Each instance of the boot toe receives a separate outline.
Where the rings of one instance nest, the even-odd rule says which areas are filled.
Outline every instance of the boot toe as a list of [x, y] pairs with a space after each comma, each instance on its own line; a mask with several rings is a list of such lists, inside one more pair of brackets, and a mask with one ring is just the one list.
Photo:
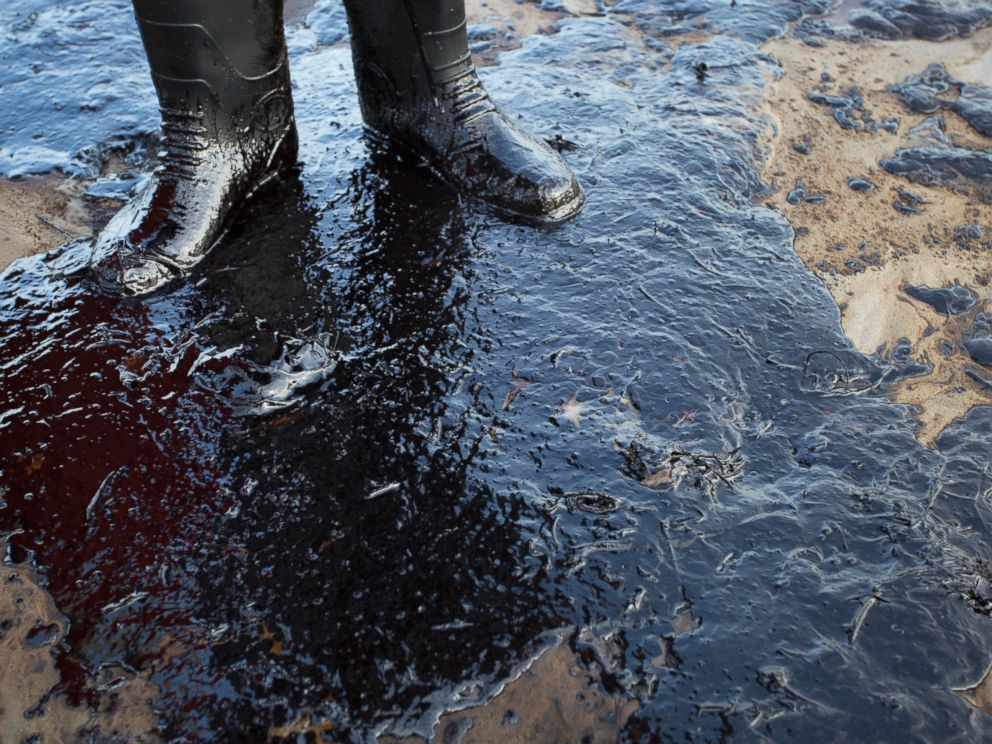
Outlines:
[[150, 257], [144, 257], [140, 260], [135, 262], [122, 273], [120, 285], [124, 295], [131, 296], [146, 294], [162, 287], [176, 276], [175, 272], [163, 264]]
[[176, 271], [150, 256], [133, 254], [129, 256], [116, 253], [106, 259], [92, 264], [90, 268], [90, 278], [100, 291], [115, 296], [136, 296], [150, 293], [163, 286], [176, 276]]
[[498, 112], [493, 112], [480, 127], [478, 139], [480, 146], [467, 171], [471, 189], [476, 195], [511, 213], [542, 222], [559, 222], [574, 216], [584, 204], [584, 195], [576, 177], [558, 152], [545, 142], [520, 129]]
[[539, 213], [544, 216], [547, 221], [556, 222], [567, 220], [577, 214], [585, 203], [585, 197], [577, 179], [566, 167], [566, 173], [553, 177], [545, 178], [539, 185], [538, 189]]

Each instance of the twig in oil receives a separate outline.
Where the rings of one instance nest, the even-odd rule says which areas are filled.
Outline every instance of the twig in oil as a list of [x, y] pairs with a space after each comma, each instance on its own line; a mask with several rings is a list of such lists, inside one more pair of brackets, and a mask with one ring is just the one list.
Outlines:
[[670, 310], [671, 308], [667, 306], [647, 291], [643, 285], [644, 284], [639, 284], [638, 287], [639, 291], [648, 299], [652, 302], [656, 304], [666, 310]]
[[366, 498], [366, 500], [371, 500], [395, 491], [400, 489], [400, 482], [393, 482], [370, 493]]
[[878, 596], [872, 595], [866, 600], [860, 608], [850, 632], [849, 644], [854, 645], [859, 635], [868, 615], [871, 610], [879, 601]]
[[914, 528], [918, 527], [927, 517], [935, 504], [936, 500], [942, 489], [942, 481], [944, 470], [944, 465], [942, 464], [931, 486], [927, 505], [919, 518], [913, 525]]
[[86, 521], [89, 522], [108, 484], [114, 482], [120, 474], [126, 470], [126, 465], [112, 471], [101, 481], [94, 494], [87, 506], [85, 512]]
[[68, 237], [73, 237], [73, 233], [64, 229], [42, 215], [36, 214], [37, 219], [45, 225], [59, 232]]

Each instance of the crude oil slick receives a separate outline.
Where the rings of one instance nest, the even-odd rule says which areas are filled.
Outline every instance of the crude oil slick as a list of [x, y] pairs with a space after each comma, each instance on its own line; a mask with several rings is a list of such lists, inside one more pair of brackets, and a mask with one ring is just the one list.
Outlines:
[[[562, 149], [586, 186], [589, 204], [577, 220], [548, 233], [507, 224], [453, 195], [399, 153], [372, 150], [362, 137], [339, 7], [322, 1], [289, 30], [304, 167], [299, 180], [276, 184], [188, 283], [143, 302], [115, 302], [92, 292], [79, 275], [90, 255], [85, 240], [13, 264], [0, 278], [0, 529], [9, 539], [6, 572], [30, 573], [40, 625], [0, 643], [40, 644], [45, 685], [32, 715], [74, 721], [81, 731], [136, 732], [153, 715], [159, 739], [211, 741], [301, 737], [360, 742], [420, 736], [479, 742], [496, 731], [548, 730], [539, 705], [521, 710], [536, 689], [588, 708], [571, 717], [593, 741], [824, 739], [977, 741], [992, 735], [980, 684], [992, 654], [989, 542], [991, 410], [977, 407], [925, 445], [916, 437], [914, 411], [889, 396], [928, 369], [909, 343], [878, 354], [847, 339], [829, 286], [814, 274], [789, 221], [848, 199], [890, 198], [890, 178], [935, 210], [929, 187], [867, 165], [843, 173], [831, 190], [791, 164], [773, 196], [761, 174], [768, 157], [816, 158], [820, 141], [778, 143], [769, 96], [786, 78], [764, 44], [885, 44], [864, 32], [912, 37], [920, 5], [955, 36], [987, 26], [986, 15], [926, 3], [870, 2], [854, 30], [827, 16], [830, 3], [623, 1], [582, 17], [566, 14], [550, 35], [528, 37], [482, 73], [495, 98]], [[59, 4], [37, 1], [2, 11], [9, 41], [0, 52], [13, 72], [0, 90], [4, 174], [61, 169], [94, 177], [112, 152], [141, 170], [155, 116], [126, 2]], [[968, 277], [956, 284], [920, 279], [899, 284], [962, 312], [946, 316], [987, 337], [987, 294]], [[806, 102], [833, 129], [868, 138], [891, 137], [868, 90], [850, 110], [861, 128], [843, 128], [828, 105]], [[962, 217], [963, 237], [978, 252], [992, 224]], [[28, 720], [4, 711], [2, 732]], [[874, 191], [849, 188], [852, 176], [873, 183]], [[804, 199], [785, 201], [802, 178]], [[134, 719], [107, 719], [125, 706]]]

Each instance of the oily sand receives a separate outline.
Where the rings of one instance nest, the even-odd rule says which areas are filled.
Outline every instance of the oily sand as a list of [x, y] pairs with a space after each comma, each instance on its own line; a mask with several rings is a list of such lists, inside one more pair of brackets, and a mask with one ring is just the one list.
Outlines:
[[[153, 712], [154, 685], [122, 669], [103, 669], [89, 687], [96, 701], [95, 707], [86, 708], [69, 706], [59, 688], [60, 676], [56, 664], [68, 627], [67, 620], [58, 610], [33, 569], [25, 564], [0, 564], [0, 744], [15, 744], [26, 741], [67, 742], [82, 740], [144, 742], [153, 741], [156, 718]], [[0, 555], [7, 552], [5, 544], [0, 540]]]
[[[930, 64], [942, 61], [951, 77], [981, 85], [992, 79], [992, 29], [967, 38], [935, 43], [916, 41], [826, 41], [823, 47], [812, 48], [796, 37], [776, 40], [765, 46], [785, 70], [768, 103], [778, 129], [764, 177], [776, 191], [767, 202], [783, 213], [796, 230], [795, 248], [808, 267], [822, 279], [840, 308], [843, 330], [862, 353], [886, 355], [903, 339], [909, 339], [913, 358], [933, 364], [932, 373], [902, 380], [891, 392], [894, 401], [918, 406], [919, 439], [930, 446], [941, 430], [974, 406], [992, 403], [992, 395], [964, 373], [974, 366], [961, 344], [977, 312], [992, 309], [991, 264], [986, 247], [964, 248], [953, 240], [956, 225], [977, 223], [987, 234], [992, 228], [992, 208], [969, 191], [923, 186], [886, 173], [878, 164], [901, 148], [917, 143], [925, 135], [909, 131], [928, 117], [914, 113], [886, 88], [924, 70]], [[810, 93], [840, 95], [856, 85], [862, 92], [865, 105], [877, 123], [895, 115], [901, 119], [897, 133], [845, 130], [832, 117], [830, 108], [808, 101]], [[906, 295], [904, 286], [947, 287], [958, 283], [978, 293], [979, 304], [970, 312], [951, 318]], [[954, 113], [942, 114], [946, 136], [955, 144], [976, 149], [992, 148], [992, 140], [977, 133]], [[892, 206], [902, 190], [923, 197], [922, 214], [903, 214]], [[801, 178], [807, 193], [826, 196], [825, 204], [790, 204], [787, 197]], [[873, 192], [857, 192], [848, 187], [848, 177], [864, 178], [876, 186]], [[808, 155], [796, 151], [794, 143], [808, 147]]]
[[[4, 628], [0, 640], [0, 744], [39, 735], [46, 741], [71, 741], [87, 735], [138, 742], [155, 740], [154, 687], [140, 678], [104, 669], [115, 681], [101, 696], [96, 710], [69, 706], [57, 689], [59, 678], [55, 659], [66, 630], [66, 621], [28, 566], [5, 568], [0, 583], [0, 623]], [[443, 715], [435, 730], [445, 742], [454, 733], [464, 742], [586, 741], [597, 744], [616, 741], [623, 726], [638, 705], [626, 697], [608, 695], [599, 680], [598, 666], [583, 666], [564, 642], [544, 653], [488, 703]], [[55, 173], [0, 181], [0, 272], [15, 258], [49, 250], [74, 237], [91, 236], [109, 217], [111, 204], [98, 204], [81, 196], [91, 182]], [[535, 4], [504, 0], [467, 0], [470, 22], [490, 26], [500, 31], [494, 48], [476, 56], [476, 64], [493, 64], [497, 51], [514, 47], [528, 34], [551, 32], [553, 23], [565, 15], [559, 11], [543, 11]], [[315, 741], [334, 741], [333, 723], [305, 718], [270, 732], [273, 739], [306, 735]], [[315, 0], [290, 0], [285, 6], [289, 22], [303, 20]], [[564, 7], [573, 15], [596, 12], [594, 0], [566, 0]], [[36, 647], [26, 640], [34, 628], [52, 626], [50, 643]], [[112, 161], [104, 169], [103, 176], [125, 168]], [[402, 740], [407, 744], [422, 741], [415, 737]], [[37, 711], [41, 714], [25, 718], [26, 711]]]

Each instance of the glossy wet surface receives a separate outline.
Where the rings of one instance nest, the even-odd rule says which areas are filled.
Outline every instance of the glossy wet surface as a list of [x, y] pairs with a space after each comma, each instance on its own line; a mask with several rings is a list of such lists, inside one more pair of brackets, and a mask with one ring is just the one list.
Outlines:
[[[560, 633], [611, 692], [639, 703], [622, 728], [624, 739], [977, 740], [990, 735], [990, 720], [955, 691], [982, 679], [992, 652], [988, 551], [990, 411], [977, 408], [926, 449], [914, 438], [911, 411], [886, 398], [887, 384], [916, 371], [906, 359], [872, 360], [855, 351], [841, 333], [837, 306], [792, 249], [793, 230], [779, 213], [760, 206], [764, 92], [779, 69], [756, 45], [798, 18], [797, 3], [745, 4], [739, 25], [723, 3], [687, 8], [627, 1], [603, 17], [567, 19], [553, 36], [530, 38], [482, 76], [496, 98], [540, 135], [574, 142], [565, 154], [587, 188], [588, 204], [578, 219], [550, 233], [509, 225], [456, 197], [395, 153], [371, 153], [361, 135], [347, 49], [306, 41], [313, 31], [297, 26], [293, 73], [305, 167], [300, 181], [272, 188], [189, 283], [148, 301], [119, 303], [93, 293], [76, 277], [89, 256], [85, 243], [13, 264], [0, 284], [0, 530], [11, 535], [10, 559], [34, 561], [70, 628], [57, 647], [61, 681], [54, 692], [73, 704], [101, 706], [100, 669], [123, 670], [153, 682], [164, 739], [262, 740], [304, 719], [339, 741], [369, 741], [379, 734], [426, 734], [441, 710], [482, 701]], [[119, 3], [40, 5], [33, 34], [73, 29], [97, 50], [132, 32]], [[62, 111], [43, 146], [72, 162], [82, 141], [105, 145], [136, 130], [108, 111]], [[707, 22], [712, 39], [669, 47], [663, 29]], [[129, 45], [99, 60], [108, 75], [128, 68]], [[9, 146], [10, 171], [35, 161]], [[145, 80], [132, 70], [114, 79], [124, 90]], [[27, 77], [0, 92], [32, 90]], [[73, 55], [72, 37], [55, 44]]]

